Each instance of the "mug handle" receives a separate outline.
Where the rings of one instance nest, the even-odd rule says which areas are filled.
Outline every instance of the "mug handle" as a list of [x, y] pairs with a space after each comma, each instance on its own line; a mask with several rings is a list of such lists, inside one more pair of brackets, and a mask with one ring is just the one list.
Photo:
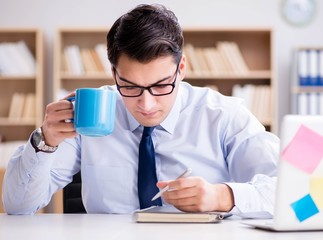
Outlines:
[[[70, 102], [74, 102], [75, 100], [75, 96], [73, 96], [66, 99], [66, 100]], [[65, 122], [70, 122], [74, 123], [74, 118], [70, 118], [72, 119], [66, 119]]]

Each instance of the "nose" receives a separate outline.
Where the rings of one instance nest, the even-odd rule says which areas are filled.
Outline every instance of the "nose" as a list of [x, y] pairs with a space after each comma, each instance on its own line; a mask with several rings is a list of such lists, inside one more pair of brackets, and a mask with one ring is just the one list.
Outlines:
[[139, 108], [145, 112], [150, 112], [153, 108], [155, 106], [156, 102], [155, 96], [151, 95], [148, 90], [145, 90], [140, 97], [139, 104]]

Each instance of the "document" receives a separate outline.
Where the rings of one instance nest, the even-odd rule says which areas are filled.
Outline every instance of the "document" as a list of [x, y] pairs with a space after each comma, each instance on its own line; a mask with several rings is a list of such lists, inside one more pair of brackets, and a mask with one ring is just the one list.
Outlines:
[[216, 223], [220, 222], [223, 218], [232, 215], [225, 212], [213, 212], [193, 213], [183, 212], [177, 209], [173, 206], [168, 206], [155, 206], [137, 211], [133, 213], [133, 218], [135, 222], [149, 222], [154, 223], [152, 222], [161, 223]]

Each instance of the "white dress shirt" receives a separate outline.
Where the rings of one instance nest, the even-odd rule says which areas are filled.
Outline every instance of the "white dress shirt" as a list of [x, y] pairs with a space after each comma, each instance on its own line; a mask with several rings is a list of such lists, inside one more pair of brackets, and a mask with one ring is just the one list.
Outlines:
[[[179, 175], [187, 168], [193, 169], [191, 176], [199, 176], [211, 183], [226, 183], [232, 188], [236, 207], [240, 212], [268, 211], [273, 212], [277, 161], [279, 148], [279, 139], [271, 133], [267, 132], [259, 122], [244, 106], [241, 99], [224, 96], [219, 93], [207, 88], [194, 87], [185, 82], [181, 82], [179, 92], [172, 110], [164, 121], [154, 129], [152, 136], [155, 148], [157, 178], [162, 181], [175, 179]], [[80, 170], [82, 174], [82, 197], [84, 205], [88, 213], [130, 213], [139, 208], [137, 189], [138, 148], [143, 128], [125, 108], [121, 97], [118, 93], [117, 102], [115, 128], [112, 134], [104, 137], [94, 137], [78, 136], [72, 139], [67, 139], [59, 145], [58, 150], [53, 153], [35, 152], [29, 141], [17, 150], [9, 163], [6, 173], [3, 186], [3, 206], [9, 214], [32, 214], [49, 203], [52, 195], [72, 181], [72, 176]], [[115, 86], [106, 86], [110, 89], [116, 90]]]

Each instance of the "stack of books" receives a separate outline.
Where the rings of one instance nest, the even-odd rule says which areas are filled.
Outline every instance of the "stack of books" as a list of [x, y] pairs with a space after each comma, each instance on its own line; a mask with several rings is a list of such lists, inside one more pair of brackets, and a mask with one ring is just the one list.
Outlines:
[[16, 75], [32, 76], [35, 74], [36, 64], [35, 59], [33, 55], [29, 49], [24, 41], [20, 41], [16, 42], [6, 42], [0, 43], [0, 75], [9, 76], [18, 76]]
[[22, 119], [27, 120], [34, 121], [36, 117], [36, 111], [35, 113], [36, 103], [35, 94], [31, 93], [21, 93], [17, 92], [13, 94], [9, 110], [8, 119], [11, 121], [18, 121]]
[[69, 45], [64, 48], [63, 57], [62, 62], [63, 60], [63, 71], [68, 74], [74, 75], [78, 75], [105, 74], [111, 76], [111, 66], [107, 56], [106, 44], [98, 44], [93, 48], [81, 48], [77, 45]]
[[269, 123], [272, 116], [272, 96], [271, 87], [267, 85], [257, 85], [247, 84], [243, 86], [239, 85], [234, 85], [232, 91], [232, 96], [238, 97], [244, 99], [244, 103], [247, 108], [255, 115], [260, 122], [265, 123]]
[[184, 47], [184, 53], [187, 59], [187, 73], [192, 75], [201, 76], [228, 75], [241, 75], [248, 74], [249, 69], [238, 46], [236, 42], [222, 41], [217, 43], [215, 47], [195, 47], [191, 44], [186, 44]]

